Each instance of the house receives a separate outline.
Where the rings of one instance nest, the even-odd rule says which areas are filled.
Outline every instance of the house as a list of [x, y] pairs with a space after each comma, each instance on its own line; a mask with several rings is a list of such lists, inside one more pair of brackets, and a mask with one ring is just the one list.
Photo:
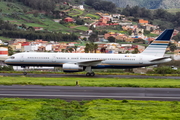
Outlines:
[[22, 42], [26, 42], [26, 39], [16, 39], [15, 38], [14, 43]]
[[147, 20], [139, 19], [139, 23], [142, 24], [148, 24], [150, 22]]
[[34, 31], [40, 31], [45, 29], [42, 27], [32, 27], [36, 30]]
[[0, 45], [4, 44], [3, 43], [1, 39], [0, 41]]
[[109, 32], [109, 33], [104, 34], [104, 38], [107, 39], [109, 39], [107, 38], [111, 36], [114, 37], [117, 35], [113, 32]]
[[125, 34], [117, 34], [119, 35], [115, 36], [116, 40], [126, 41], [124, 40], [128, 38], [127, 37]]
[[177, 44], [176, 42], [176, 45], [179, 49], [180, 47], [180, 42], [179, 40]]
[[53, 19], [53, 21], [58, 23], [63, 19]]
[[21, 46], [27, 46], [31, 43], [29, 42], [23, 42], [22, 41]]
[[80, 5], [78, 6], [80, 10], [84, 10], [84, 6], [82, 5]]
[[63, 20], [66, 22], [74, 22], [74, 19], [69, 17], [68, 17]]
[[125, 42], [129, 43], [133, 43], [134, 41], [134, 39], [132, 38], [128, 38], [124, 40]]
[[112, 17], [114, 18], [118, 18], [119, 19], [121, 15], [122, 14], [113, 14]]
[[73, 6], [74, 9], [77, 9], [84, 10], [84, 6], [82, 5], [78, 5], [80, 6]]
[[19, 43], [13, 43], [12, 45], [8, 45], [14, 50], [12, 51], [21, 51], [22, 48], [21, 43], [17, 42]]

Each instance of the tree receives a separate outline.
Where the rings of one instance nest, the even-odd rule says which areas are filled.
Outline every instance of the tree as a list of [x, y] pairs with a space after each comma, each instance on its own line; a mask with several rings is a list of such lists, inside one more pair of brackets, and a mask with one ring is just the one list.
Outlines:
[[88, 39], [90, 42], [94, 42], [97, 41], [98, 37], [97, 33], [92, 33]]
[[76, 20], [76, 24], [79, 25], [84, 25], [85, 22], [83, 21], [85, 20], [77, 19]]
[[29, 31], [35, 31], [35, 29], [31, 26], [30, 26], [26, 29]]
[[90, 49], [90, 47], [89, 43], [86, 43], [86, 46], [84, 50], [85, 50], [85, 53], [89, 53]]
[[170, 45], [169, 46], [171, 51], [174, 52], [177, 48], [175, 44], [174, 43], [170, 43]]
[[178, 42], [179, 40], [180, 42], [180, 33], [177, 34], [177, 35], [172, 38], [173, 39]]
[[68, 49], [71, 54], [74, 50], [73, 48], [72, 48], [70, 48]]
[[102, 47], [100, 51], [102, 53], [106, 53], [106, 47]]
[[85, 53], [90, 53], [88, 52], [92, 53], [96, 53], [97, 49], [98, 49], [98, 45], [93, 43], [92, 41], [91, 43], [87, 43], [85, 49]]
[[33, 15], [34, 17], [38, 17], [40, 15], [38, 14], [40, 13], [37, 12], [33, 13]]
[[65, 52], [65, 49], [61, 49], [61, 52]]
[[96, 44], [94, 44], [94, 53], [96, 53], [98, 48], [98, 45]]
[[75, 44], [74, 49], [76, 53], [78, 46], [77, 47]]
[[138, 48], [134, 48], [134, 51], [131, 52], [134, 54], [140, 53], [139, 52]]
[[108, 38], [109, 42], [115, 42], [116, 38], [115, 40], [115, 37], [111, 36], [109, 37]]
[[26, 25], [24, 24], [21, 25], [23, 29], [26, 29]]
[[10, 56], [14, 54], [12, 47], [8, 46], [8, 55]]

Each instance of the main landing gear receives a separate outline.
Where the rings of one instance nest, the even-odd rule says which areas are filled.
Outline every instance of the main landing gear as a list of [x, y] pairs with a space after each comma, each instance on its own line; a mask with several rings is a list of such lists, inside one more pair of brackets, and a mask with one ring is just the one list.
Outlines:
[[86, 76], [95, 76], [95, 73], [93, 72], [88, 72], [87, 71]]
[[86, 67], [85, 71], [87, 71], [86, 76], [95, 76], [95, 73], [92, 71], [91, 66], [87, 66], [89, 67]]

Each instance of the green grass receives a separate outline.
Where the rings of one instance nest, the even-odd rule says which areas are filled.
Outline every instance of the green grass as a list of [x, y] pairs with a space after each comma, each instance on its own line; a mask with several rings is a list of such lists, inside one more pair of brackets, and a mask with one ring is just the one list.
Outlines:
[[89, 28], [85, 26], [81, 26], [79, 27], [75, 27], [75, 29], [82, 30], [83, 31], [87, 31]]
[[158, 35], [159, 34], [155, 34], [149, 33], [151, 34], [146, 34], [146, 36], [151, 37], [157, 37]]
[[133, 78], [135, 79], [129, 78], [92, 78], [94, 77], [86, 78], [71, 77], [63, 78], [64, 77], [58, 78], [42, 78], [26, 77], [22, 76], [18, 77], [3, 77], [3, 75], [0, 79], [0, 84], [3, 85], [11, 85], [15, 84], [22, 85], [40, 85], [49, 86], [47, 85], [56, 86], [74, 86], [76, 85], [76, 81], [79, 81], [79, 85], [81, 86], [85, 86], [102, 87], [137, 87], [154, 88], [180, 88], [180, 81], [177, 79], [143, 79]]
[[79, 102], [75, 101], [67, 102], [63, 100], [57, 99], [30, 99], [10, 98], [1, 98], [0, 101], [0, 119], [3, 120], [59, 120], [171, 120], [176, 120], [180, 119], [180, 107], [179, 102], [175, 101], [145, 101], [125, 100], [102, 99], [101, 99], [89, 101], [81, 101]]
[[[42, 17], [45, 19], [43, 19], [39, 16], [43, 16], [41, 15], [37, 16], [39, 17], [34, 17], [34, 15], [32, 14], [24, 14], [22, 9], [25, 8], [28, 10], [31, 8], [29, 8], [24, 6], [16, 3], [12, 3], [12, 1], [10, 4], [15, 7], [9, 7], [7, 6], [7, 2], [0, 2], [1, 3], [0, 6], [1, 10], [2, 8], [2, 13], [9, 14], [11, 14], [15, 12], [19, 12], [22, 14], [18, 14], [18, 17], [21, 19], [17, 19], [9, 16], [3, 15], [5, 16], [0, 16], [3, 20], [7, 20], [11, 22], [13, 24], [25, 24], [28, 28], [29, 26], [36, 27], [42, 27], [47, 30], [52, 31], [60, 31], [65, 32], [69, 30], [71, 30], [71, 29], [62, 25], [58, 23], [56, 23], [51, 19], [45, 16]], [[25, 21], [27, 20], [29, 20], [33, 21], [33, 23]]]
[[78, 9], [74, 9], [70, 11], [69, 11], [68, 15], [72, 17], [75, 17], [80, 16], [85, 12], [83, 11]]
[[7, 37], [0, 36], [0, 40], [13, 40], [10, 38], [5, 38]]
[[10, 3], [8, 2], [0, 2], [0, 8], [2, 9], [2, 13], [9, 13], [16, 12], [20, 12], [24, 11], [20, 8], [22, 8], [22, 6], [11, 2], [10, 5], [12, 6], [8, 6], [6, 5]]
[[99, 19], [101, 17], [96, 15], [91, 14], [87, 14], [84, 16], [89, 17], [90, 17], [94, 19], [95, 17], [95, 19]]

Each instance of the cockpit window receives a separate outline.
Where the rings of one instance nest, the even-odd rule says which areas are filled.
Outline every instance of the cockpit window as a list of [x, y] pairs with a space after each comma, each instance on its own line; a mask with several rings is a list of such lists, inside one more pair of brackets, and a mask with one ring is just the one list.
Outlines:
[[11, 56], [10, 59], [15, 59], [15, 57], [13, 56]]

